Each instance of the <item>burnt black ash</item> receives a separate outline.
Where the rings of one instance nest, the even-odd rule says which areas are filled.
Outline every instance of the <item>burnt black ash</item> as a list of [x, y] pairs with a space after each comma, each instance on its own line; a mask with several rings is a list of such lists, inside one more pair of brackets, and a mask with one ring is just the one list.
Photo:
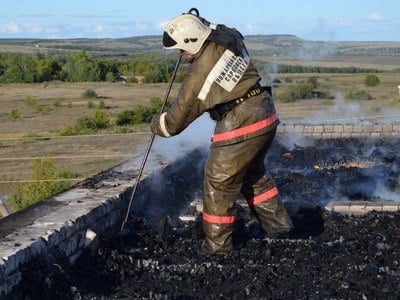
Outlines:
[[[128, 233], [121, 236], [111, 232], [99, 238], [72, 266], [61, 258], [50, 264], [37, 260], [26, 267], [23, 273], [23, 281], [14, 295], [18, 299], [218, 299], [399, 299], [400, 292], [400, 213], [382, 213], [373, 212], [357, 216], [343, 215], [322, 210], [323, 204], [341, 197], [379, 200], [377, 189], [384, 187], [394, 194], [399, 194], [399, 141], [381, 142], [371, 145], [355, 140], [320, 141], [319, 146], [306, 148], [298, 147], [289, 151], [276, 142], [268, 158], [270, 169], [276, 179], [281, 195], [293, 218], [295, 229], [287, 239], [267, 239], [252, 221], [252, 216], [243, 208], [239, 209], [239, 217], [234, 234], [235, 250], [228, 256], [205, 256], [199, 250], [203, 236], [199, 213], [195, 221], [184, 223], [176, 215], [169, 215], [171, 208], [160, 211], [158, 217], [153, 212], [150, 222], [144, 223], [147, 207], [153, 208], [164, 203], [179, 206], [176, 196], [186, 198], [176, 210], [186, 211], [191, 191], [200, 194], [201, 177], [185, 176], [185, 164], [181, 160], [173, 172], [176, 183], [170, 182], [162, 194], [153, 194], [158, 198], [140, 202]], [[360, 163], [347, 165], [337, 163], [344, 158], [367, 157], [377, 163], [366, 166]], [[315, 168], [325, 162], [325, 166], [336, 165], [335, 168]]]

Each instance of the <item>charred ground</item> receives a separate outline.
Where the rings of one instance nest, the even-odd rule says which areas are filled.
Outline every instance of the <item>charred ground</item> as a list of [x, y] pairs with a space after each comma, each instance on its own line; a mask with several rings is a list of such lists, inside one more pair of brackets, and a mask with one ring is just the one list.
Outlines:
[[[142, 215], [133, 216], [129, 232], [123, 235], [109, 233], [101, 237], [72, 265], [62, 258], [55, 258], [51, 265], [37, 259], [24, 269], [22, 283], [12, 297], [19, 299], [187, 299], [241, 299], [245, 298], [286, 299], [398, 299], [400, 295], [400, 254], [398, 250], [400, 237], [400, 213], [371, 212], [364, 215], [344, 215], [323, 210], [323, 206], [329, 202], [344, 198], [353, 200], [395, 201], [388, 196], [400, 194], [399, 141], [377, 141], [373, 143], [359, 140], [332, 140], [318, 142], [318, 146], [301, 147], [294, 145], [289, 149], [276, 142], [268, 157], [269, 166], [276, 180], [285, 204], [293, 218], [295, 229], [287, 239], [267, 239], [257, 226], [252, 223], [252, 217], [243, 206], [238, 208], [239, 219], [234, 233], [235, 249], [229, 256], [206, 256], [201, 253], [200, 247], [203, 236], [199, 212], [189, 210], [185, 192], [200, 193], [197, 179], [184, 176], [184, 168], [178, 168], [176, 186], [180, 185], [181, 191], [163, 192], [165, 199], [154, 199], [158, 205], [176, 204], [176, 195], [186, 199], [180, 207], [180, 213], [192, 213], [198, 218], [191, 222], [181, 222], [176, 215], [161, 213], [156, 223], [154, 214], [150, 225], [144, 208], [138, 210]], [[190, 160], [201, 161], [205, 154], [197, 151]], [[147, 208], [157, 205], [149, 202]]]

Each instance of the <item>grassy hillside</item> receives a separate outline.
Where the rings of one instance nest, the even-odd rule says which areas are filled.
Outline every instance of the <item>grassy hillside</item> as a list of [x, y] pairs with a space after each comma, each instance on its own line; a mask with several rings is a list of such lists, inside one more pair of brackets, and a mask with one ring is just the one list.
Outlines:
[[[2, 167], [0, 171], [0, 192], [7, 197], [10, 193], [18, 188], [29, 178], [32, 159], [39, 157], [54, 158], [58, 168], [77, 174], [78, 178], [86, 178], [138, 154], [147, 142], [150, 136], [148, 125], [125, 128], [114, 126], [88, 135], [68, 136], [60, 136], [59, 129], [75, 124], [79, 118], [93, 115], [100, 102], [104, 102], [107, 114], [112, 123], [121, 111], [132, 108], [136, 104], [145, 104], [153, 97], [163, 97], [167, 84], [82, 83], [72, 83], [52, 82], [47, 84], [0, 84], [0, 159]], [[381, 81], [377, 87], [366, 87], [364, 83], [365, 74], [281, 74], [276, 76], [282, 83], [273, 90], [276, 95], [282, 92], [286, 87], [305, 80], [311, 76], [317, 77], [319, 88], [328, 91], [335, 99], [310, 99], [287, 103], [276, 102], [278, 112], [283, 122], [299, 121], [304, 122], [322, 122], [328, 120], [340, 119], [344, 122], [353, 122], [361, 119], [375, 121], [387, 117], [399, 120], [400, 110], [400, 96], [397, 89], [399, 73], [383, 73], [378, 75]], [[346, 94], [362, 91], [371, 95], [372, 100], [347, 100]], [[81, 96], [88, 89], [93, 89], [98, 95], [97, 99], [86, 99]], [[176, 97], [179, 85], [175, 84], [170, 96]], [[35, 99], [35, 106], [29, 105], [26, 98]], [[19, 111], [19, 117], [13, 117], [12, 111]]]
[[[75, 173], [78, 180], [92, 176], [135, 155], [140, 158], [141, 153], [150, 136], [148, 125], [135, 126], [127, 128], [112, 126], [89, 135], [67, 136], [60, 136], [59, 132], [63, 127], [74, 125], [80, 118], [93, 115], [100, 102], [104, 102], [106, 112], [112, 124], [120, 112], [140, 103], [145, 104], [153, 97], [163, 98], [167, 84], [127, 84], [106, 82], [90, 83], [50, 82], [45, 84], [0, 84], [0, 159], [2, 167], [0, 171], [0, 191], [6, 198], [29, 180], [32, 162], [35, 158], [45, 157], [54, 159], [59, 169]], [[365, 74], [271, 74], [268, 80], [279, 79], [281, 83], [274, 90], [275, 95], [279, 95], [287, 88], [294, 84], [303, 82], [311, 77], [317, 77], [318, 89], [328, 92], [332, 97], [324, 99], [315, 98], [288, 103], [276, 102], [277, 108], [282, 122], [299, 121], [318, 121], [322, 122], [328, 118], [349, 121], [363, 119], [375, 121], [387, 117], [399, 120], [400, 110], [400, 95], [397, 87], [400, 83], [400, 72], [379, 73], [380, 83], [377, 87], [366, 87], [364, 83]], [[249, 49], [255, 59], [280, 64], [344, 67], [349, 66], [393, 70], [400, 67], [400, 43], [382, 42], [329, 42], [307, 41], [291, 35], [246, 36]], [[160, 52], [167, 53], [162, 48], [160, 35], [119, 39], [69, 39], [65, 40], [11, 39], [0, 39], [0, 52], [19, 52], [51, 55], [73, 51], [86, 51], [95, 56], [125, 58], [137, 53]], [[371, 96], [371, 100], [347, 100], [346, 95], [362, 92]], [[81, 96], [88, 89], [94, 90], [99, 98], [88, 100]], [[175, 83], [170, 97], [176, 96], [179, 85]], [[29, 104], [34, 99], [35, 105]]]
[[[325, 63], [343, 61], [347, 64], [358, 65], [360, 61], [364, 64], [393, 68], [400, 65], [400, 42], [381, 42], [377, 41], [365, 42], [343, 41], [336, 42], [314, 41], [308, 41], [293, 35], [251, 35], [245, 37], [248, 48], [254, 58], [265, 60], [277, 60], [277, 58], [285, 58], [284, 62], [293, 63], [307, 63], [318, 61]], [[53, 55], [67, 51], [86, 51], [96, 56], [111, 57], [123, 57], [146, 52], [159, 52], [168, 53], [162, 48], [162, 36], [141, 36], [113, 39], [0, 39], [0, 52], [42, 53], [48, 55]]]
[[[303, 51], [312, 52], [308, 54], [331, 56], [369, 56], [374, 55], [384, 56], [388, 55], [395, 56], [400, 56], [400, 42], [387, 42], [371, 41], [365, 42], [343, 41], [334, 42], [316, 41], [311, 41], [305, 40], [293, 35], [250, 35], [245, 37], [249, 50], [256, 54], [261, 54], [283, 56], [296, 56]], [[137, 37], [131, 37], [114, 39], [110, 38], [92, 39], [78, 38], [80, 39], [0, 39], [0, 51], [23, 52], [35, 52], [42, 51], [44, 52], [78, 50], [84, 50], [99, 54], [116, 55], [119, 53], [124, 53], [128, 55], [140, 52], [158, 52], [163, 51], [162, 46], [162, 36], [139, 36]]]

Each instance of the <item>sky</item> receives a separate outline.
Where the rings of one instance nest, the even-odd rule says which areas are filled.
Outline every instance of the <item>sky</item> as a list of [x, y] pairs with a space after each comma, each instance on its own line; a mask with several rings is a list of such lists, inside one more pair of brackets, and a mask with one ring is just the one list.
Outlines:
[[170, 20], [194, 7], [200, 11], [200, 15], [212, 22], [235, 27], [245, 35], [260, 34], [292, 34], [307, 40], [322, 41], [400, 41], [400, 0], [305, 0], [301, 1], [291, 0], [247, 0], [243, 1], [211, 0], [194, 1], [162, 0], [61, 0], [0, 0], [1, 5], [0, 16], [0, 38], [118, 38], [149, 35], [161, 35], [164, 27]]

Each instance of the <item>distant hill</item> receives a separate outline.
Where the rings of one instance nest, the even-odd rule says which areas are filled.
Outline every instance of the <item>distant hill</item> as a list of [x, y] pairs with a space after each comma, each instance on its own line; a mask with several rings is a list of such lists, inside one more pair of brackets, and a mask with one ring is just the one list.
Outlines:
[[[364, 42], [344, 41], [338, 42], [310, 41], [302, 39], [294, 35], [250, 35], [245, 37], [249, 51], [255, 56], [295, 57], [308, 56], [316, 57], [329, 56], [333, 57], [338, 56], [400, 56], [400, 42], [379, 42], [381, 41]], [[97, 56], [118, 57], [128, 56], [139, 53], [158, 52], [168, 53], [163, 48], [161, 42], [163, 37], [159, 36], [141, 36], [113, 39], [109, 38], [89, 39], [84, 39], [80, 38], [74, 39], [0, 39], [0, 52], [14, 52], [33, 53], [54, 54], [71, 50], [80, 51], [87, 51]]]

